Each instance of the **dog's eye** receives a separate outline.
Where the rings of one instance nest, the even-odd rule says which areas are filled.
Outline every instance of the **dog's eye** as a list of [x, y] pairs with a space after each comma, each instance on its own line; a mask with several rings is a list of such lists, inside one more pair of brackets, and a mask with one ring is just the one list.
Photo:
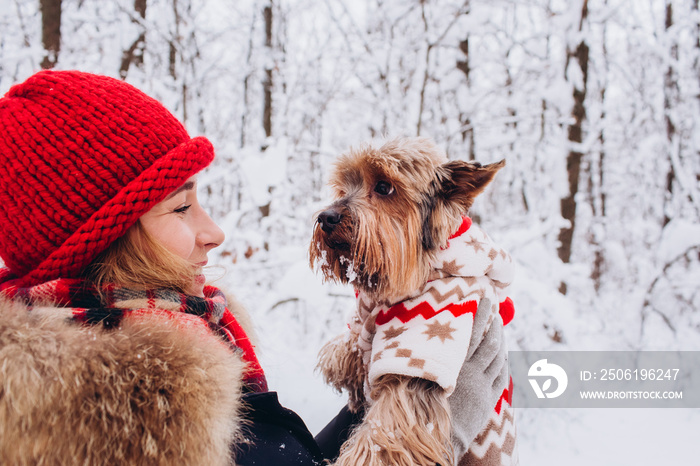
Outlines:
[[383, 196], [387, 196], [394, 192], [394, 188], [389, 182], [385, 181], [379, 181], [376, 185], [374, 189], [374, 191], [378, 194]]

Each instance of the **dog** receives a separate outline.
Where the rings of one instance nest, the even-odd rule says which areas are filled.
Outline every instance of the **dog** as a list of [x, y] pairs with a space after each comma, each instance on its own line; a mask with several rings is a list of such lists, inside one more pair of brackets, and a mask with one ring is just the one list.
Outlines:
[[348, 407], [354, 412], [365, 412], [362, 422], [354, 428], [334, 464], [338, 466], [379, 465], [405, 466], [426, 465], [488, 465], [517, 464], [516, 437], [511, 401], [512, 381], [509, 375], [502, 326], [512, 318], [513, 306], [505, 291], [512, 278], [512, 258], [465, 216], [477, 195], [490, 183], [506, 161], [482, 166], [476, 162], [449, 161], [430, 139], [421, 138], [397, 138], [379, 146], [365, 145], [340, 156], [329, 183], [336, 199], [317, 215], [309, 251], [311, 267], [320, 270], [325, 279], [354, 285], [358, 305], [348, 322], [349, 331], [326, 344], [320, 352], [319, 367], [327, 384], [349, 393]]

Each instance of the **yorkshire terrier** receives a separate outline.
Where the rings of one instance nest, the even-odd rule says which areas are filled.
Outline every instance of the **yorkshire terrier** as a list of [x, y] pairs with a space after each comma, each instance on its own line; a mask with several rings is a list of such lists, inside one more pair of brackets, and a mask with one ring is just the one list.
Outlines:
[[354, 285], [358, 305], [348, 324], [349, 331], [328, 343], [321, 351], [319, 367], [327, 383], [349, 393], [349, 409], [365, 415], [342, 447], [335, 466], [383, 465], [404, 466], [429, 465], [500, 465], [517, 463], [515, 429], [511, 404], [512, 383], [508, 372], [502, 326], [512, 318], [513, 306], [505, 291], [512, 278], [512, 259], [466, 216], [475, 198], [505, 165], [505, 161], [483, 166], [475, 162], [449, 161], [430, 140], [422, 138], [401, 138], [386, 142], [380, 147], [367, 145], [340, 156], [330, 182], [336, 200], [318, 215], [310, 247], [310, 261], [327, 279]]

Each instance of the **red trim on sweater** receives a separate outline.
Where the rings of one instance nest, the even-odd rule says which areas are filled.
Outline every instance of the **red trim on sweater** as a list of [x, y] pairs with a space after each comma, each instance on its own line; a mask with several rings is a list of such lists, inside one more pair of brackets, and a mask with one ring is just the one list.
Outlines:
[[504, 301], [500, 303], [499, 308], [499, 313], [502, 318], [504, 326], [511, 322], [514, 316], [514, 305], [512, 299], [508, 296]]
[[472, 220], [468, 217], [467, 216], [463, 216], [461, 225], [460, 226], [458, 230], [452, 235], [447, 239], [453, 239], [460, 236], [466, 232], [470, 228], [472, 224]]
[[478, 305], [477, 301], [473, 300], [458, 304], [450, 304], [444, 308], [436, 310], [429, 304], [424, 301], [409, 310], [403, 302], [393, 306], [385, 311], [380, 311], [377, 316], [375, 321], [376, 325], [382, 325], [397, 317], [402, 323], [406, 323], [419, 315], [427, 320], [443, 312], [449, 312], [456, 318], [468, 313], [475, 315]]

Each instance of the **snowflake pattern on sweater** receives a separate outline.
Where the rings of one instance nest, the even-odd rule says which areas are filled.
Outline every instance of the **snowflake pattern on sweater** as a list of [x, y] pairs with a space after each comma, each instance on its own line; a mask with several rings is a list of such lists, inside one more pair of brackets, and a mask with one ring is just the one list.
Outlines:
[[420, 291], [397, 303], [374, 303], [362, 292], [358, 293], [358, 306], [349, 322], [350, 331], [359, 335], [358, 344], [368, 371], [365, 389], [368, 399], [373, 382], [382, 375], [396, 374], [422, 378], [436, 382], [449, 394], [454, 391], [460, 371], [468, 352], [475, 314], [482, 300], [487, 299], [492, 304], [488, 327], [500, 309], [512, 310], [512, 303], [507, 299], [506, 290], [513, 277], [513, 262], [510, 255], [496, 244], [466, 216], [461, 226], [431, 263], [432, 271], [429, 281]]

